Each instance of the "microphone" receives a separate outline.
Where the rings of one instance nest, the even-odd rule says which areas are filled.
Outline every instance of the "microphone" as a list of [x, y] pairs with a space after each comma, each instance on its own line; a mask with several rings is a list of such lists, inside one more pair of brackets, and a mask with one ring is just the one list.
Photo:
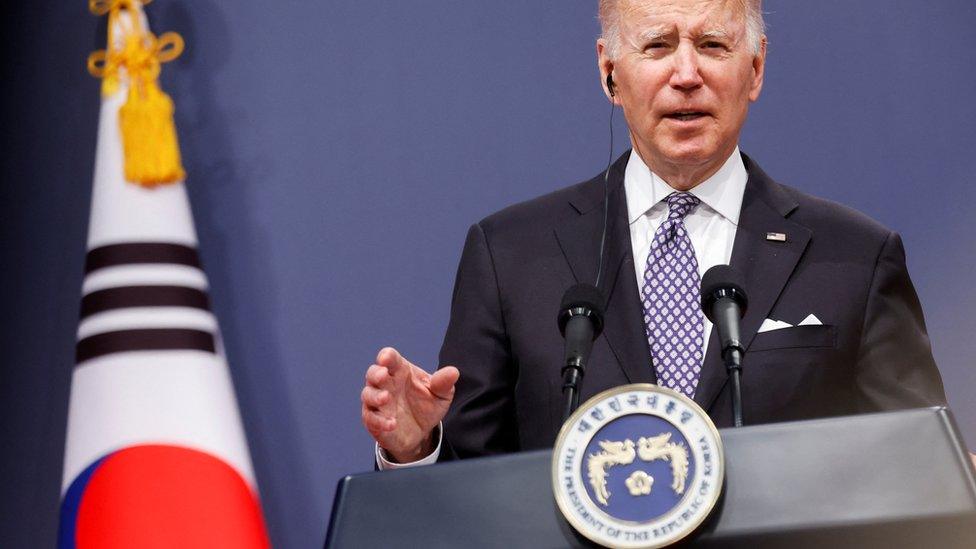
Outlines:
[[593, 342], [602, 332], [604, 319], [605, 301], [603, 294], [596, 286], [582, 283], [570, 287], [563, 296], [558, 317], [558, 323], [561, 333], [565, 339], [565, 360], [561, 371], [564, 379], [563, 392], [567, 397], [564, 415], [564, 422], [579, 405], [579, 393], [578, 386], [585, 373], [585, 367], [591, 351]]
[[742, 426], [741, 391], [741, 380], [742, 360], [745, 350], [741, 340], [740, 321], [747, 309], [748, 299], [743, 289], [742, 276], [734, 269], [728, 265], [716, 265], [708, 270], [702, 278], [701, 296], [703, 312], [716, 327], [719, 338], [722, 357], [730, 376], [732, 387], [732, 401], [734, 425], [738, 427]]

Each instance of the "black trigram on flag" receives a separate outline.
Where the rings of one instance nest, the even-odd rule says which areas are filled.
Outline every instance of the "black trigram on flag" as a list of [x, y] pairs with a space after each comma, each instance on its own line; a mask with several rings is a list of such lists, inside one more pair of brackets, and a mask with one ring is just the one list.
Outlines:
[[87, 253], [85, 291], [81, 302], [79, 338], [75, 361], [80, 365], [90, 359], [116, 352], [143, 350], [169, 350], [186, 349], [215, 353], [214, 335], [216, 324], [210, 312], [205, 276], [201, 270], [197, 249], [182, 245], [167, 243], [127, 243], [102, 246]]

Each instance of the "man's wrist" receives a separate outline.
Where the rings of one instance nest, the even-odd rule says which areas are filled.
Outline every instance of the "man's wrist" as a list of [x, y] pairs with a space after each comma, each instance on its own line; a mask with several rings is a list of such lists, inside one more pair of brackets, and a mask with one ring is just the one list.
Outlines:
[[436, 447], [435, 439], [435, 435], [440, 426], [438, 426], [428, 434], [418, 447], [411, 451], [400, 453], [395, 453], [387, 449], [383, 449], [385, 454], [395, 463], [400, 464], [412, 463], [420, 460], [430, 455]]
[[407, 462], [403, 461], [395, 461], [392, 455], [377, 444], [375, 446], [376, 462], [378, 470], [386, 470], [404, 468], [431, 464], [436, 463], [439, 457], [443, 434], [442, 426], [439, 424], [432, 434], [434, 446], [429, 452], [415, 460]]

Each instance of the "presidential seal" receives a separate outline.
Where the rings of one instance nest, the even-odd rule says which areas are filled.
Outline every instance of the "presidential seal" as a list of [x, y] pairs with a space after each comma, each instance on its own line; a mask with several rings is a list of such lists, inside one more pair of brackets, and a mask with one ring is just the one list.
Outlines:
[[552, 458], [552, 483], [556, 502], [564, 517], [581, 534], [594, 542], [609, 547], [634, 548], [657, 548], [677, 542], [690, 534], [706, 519], [718, 500], [724, 479], [723, 449], [718, 431], [705, 412], [692, 400], [674, 391], [651, 384], [632, 384], [604, 391], [586, 402], [564, 424], [557, 439]]

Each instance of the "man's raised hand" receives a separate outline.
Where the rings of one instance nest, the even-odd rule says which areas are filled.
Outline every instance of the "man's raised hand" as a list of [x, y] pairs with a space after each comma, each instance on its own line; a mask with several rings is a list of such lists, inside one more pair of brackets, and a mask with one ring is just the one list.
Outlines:
[[365, 386], [361, 394], [363, 424], [380, 446], [397, 462], [404, 463], [419, 460], [428, 455], [434, 450], [433, 431], [446, 414], [454, 395], [454, 386], [459, 377], [459, 371], [454, 366], [447, 366], [430, 375], [404, 358], [394, 349], [387, 346], [378, 353], [375, 363], [367, 369]]

